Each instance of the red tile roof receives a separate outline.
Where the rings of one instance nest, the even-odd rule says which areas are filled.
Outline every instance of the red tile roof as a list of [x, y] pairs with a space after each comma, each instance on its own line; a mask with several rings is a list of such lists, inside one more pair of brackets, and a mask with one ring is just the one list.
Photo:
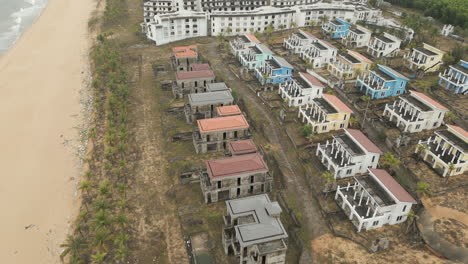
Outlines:
[[326, 45], [330, 48], [334, 49], [338, 49], [330, 43], [324, 40], [321, 40], [322, 43]]
[[353, 51], [349, 50], [348, 53], [353, 56], [359, 60], [363, 62], [372, 63], [372, 61], [363, 55], [355, 51]]
[[381, 169], [374, 169], [370, 168], [369, 171], [387, 188], [398, 201], [403, 202], [413, 203], [417, 203], [415, 199], [386, 171]]
[[180, 72], [176, 72], [176, 79], [179, 80], [183, 80], [201, 78], [214, 78], [215, 76], [212, 70], [203, 70], [201, 71], [192, 71], [186, 72], [182, 71]]
[[191, 67], [192, 71], [198, 71], [207, 70], [211, 70], [211, 68], [209, 64], [191, 64]]
[[302, 30], [302, 32], [313, 38], [316, 38], [314, 35], [307, 31]]
[[260, 154], [256, 153], [252, 154], [249, 154], [213, 160], [206, 161], [207, 170], [210, 178], [216, 178], [234, 176], [242, 174], [254, 173], [263, 172], [268, 172], [268, 167]]
[[195, 45], [189, 45], [191, 46], [186, 46], [174, 47], [172, 50], [173, 53], [175, 57], [179, 58], [192, 57], [197, 57], [198, 55], [197, 50], [197, 46]]
[[231, 105], [227, 106], [218, 106], [216, 109], [219, 117], [220, 116], [226, 116], [242, 114], [242, 112], [240, 109], [237, 105]]
[[199, 131], [202, 133], [218, 131], [230, 130], [239, 129], [244, 129], [249, 128], [249, 125], [243, 114], [237, 115], [221, 117], [205, 119], [197, 120]]
[[304, 72], [300, 72], [299, 75], [303, 77], [309, 82], [313, 85], [318, 86], [323, 88], [325, 87], [318, 79], [313, 76], [309, 74]]
[[342, 112], [353, 113], [353, 111], [344, 103], [337, 97], [335, 95], [327, 94], [323, 94], [323, 97], [332, 105], [339, 111]]
[[430, 104], [437, 108], [442, 109], [448, 111], [449, 109], [439, 103], [426, 95], [422, 93], [418, 92], [412, 90], [411, 93], [417, 95], [417, 96], [425, 101]]
[[460, 134], [467, 139], [468, 139], [468, 132], [462, 128], [458, 126], [446, 124], [448, 125], [446, 126], [454, 130]]
[[257, 148], [255, 144], [251, 139], [246, 139], [248, 140], [231, 141], [229, 144], [230, 151], [232, 155], [239, 155], [253, 153], [257, 152]]
[[248, 33], [246, 33], [245, 36], [253, 42], [257, 43], [257, 44], [261, 42], [255, 37], [255, 35]]
[[345, 129], [357, 142], [369, 152], [382, 154], [383, 152], [371, 141], [370, 141], [368, 137], [363, 134], [360, 130], [352, 129], [348, 129], [350, 128], [346, 129]]

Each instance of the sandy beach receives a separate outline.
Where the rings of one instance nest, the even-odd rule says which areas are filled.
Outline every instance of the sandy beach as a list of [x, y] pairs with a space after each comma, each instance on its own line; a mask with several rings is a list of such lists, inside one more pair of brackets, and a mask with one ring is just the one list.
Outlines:
[[50, 0], [48, 5], [38, 20], [27, 30], [10, 51], [0, 57], [0, 111], [1, 129], [0, 144], [1, 148], [0, 157], [1, 178], [0, 189], [0, 207], [2, 211], [2, 218], [0, 228], [0, 263], [19, 264], [59, 263], [60, 245], [64, 240], [79, 203], [76, 194], [76, 187], [81, 174], [75, 148], [78, 138], [78, 126], [80, 122], [80, 90], [84, 88], [84, 80], [88, 66], [87, 57], [89, 43], [88, 39], [87, 22], [96, 2], [92, 0]]

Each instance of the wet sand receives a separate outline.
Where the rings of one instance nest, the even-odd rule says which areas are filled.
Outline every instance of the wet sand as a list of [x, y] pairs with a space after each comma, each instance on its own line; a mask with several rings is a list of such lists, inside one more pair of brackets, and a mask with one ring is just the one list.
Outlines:
[[[2, 213], [0, 228], [0, 262], [8, 264], [26, 264], [59, 263], [60, 245], [64, 241], [70, 225], [79, 205], [76, 188], [81, 173], [77, 156], [73, 144], [77, 143], [81, 109], [79, 90], [83, 89], [87, 66], [88, 41], [87, 22], [95, 4], [93, 0], [50, 0], [48, 5], [38, 20], [27, 30], [10, 51], [0, 57], [0, 176], [0, 206]], [[70, 139], [72, 144], [67, 144]]]

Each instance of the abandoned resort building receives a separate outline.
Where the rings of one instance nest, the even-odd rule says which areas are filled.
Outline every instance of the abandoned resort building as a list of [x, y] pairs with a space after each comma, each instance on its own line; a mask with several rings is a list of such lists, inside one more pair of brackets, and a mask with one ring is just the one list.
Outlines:
[[390, 225], [399, 224], [406, 221], [408, 213], [410, 212], [412, 205], [417, 203], [415, 199], [387, 172], [381, 169], [370, 168], [367, 175], [355, 176], [352, 183], [348, 182], [347, 186], [338, 186], [335, 196], [335, 200], [356, 228], [358, 232], [381, 227], [384, 225]]
[[468, 170], [468, 132], [462, 128], [454, 125], [447, 125], [447, 129], [434, 132], [435, 135], [430, 137], [426, 141], [420, 140], [416, 149], [416, 150], [421, 156], [425, 162], [426, 162], [433, 168], [443, 177], [448, 177], [461, 174]]
[[223, 105], [225, 106], [220, 106], [216, 107], [216, 114], [218, 117], [231, 116], [238, 115], [242, 114], [242, 112], [238, 105]]
[[370, 68], [373, 62], [367, 58], [363, 55], [355, 51], [349, 50], [348, 49], [347, 53], [339, 53], [337, 57], [328, 64], [327, 70], [334, 76], [341, 80], [351, 80], [356, 78], [358, 73], [366, 73]]
[[420, 70], [426, 72], [434, 72], [438, 70], [443, 63], [442, 58], [445, 53], [438, 49], [425, 43], [424, 42], [422, 47], [417, 47], [413, 48], [411, 52], [408, 54], [407, 59], [409, 63], [409, 68], [413, 70]]
[[341, 39], [343, 44], [347, 47], [352, 49], [357, 48], [366, 47], [369, 43], [372, 33], [371, 31], [366, 28], [362, 26], [357, 25], [350, 27], [350, 28], [347, 35]]
[[263, 44], [257, 44], [255, 45], [250, 47], [246, 50], [240, 53], [239, 60], [242, 65], [246, 67], [250, 70], [253, 70], [262, 65], [267, 60], [271, 59], [273, 55], [273, 52]]
[[408, 78], [394, 70], [389, 67], [382, 65], [378, 65], [378, 69], [372, 70], [368, 73], [364, 73], [357, 77], [355, 86], [363, 93], [370, 96], [371, 99], [380, 99], [404, 94], [406, 91], [406, 87], [408, 80]]
[[330, 36], [333, 39], [340, 39], [346, 37], [348, 34], [348, 32], [351, 24], [346, 21], [339, 18], [335, 18], [335, 19], [328, 21], [328, 23], [324, 23], [322, 26], [322, 32], [326, 35]]
[[250, 139], [245, 139], [247, 140], [243, 140], [233, 141], [229, 142], [229, 155], [234, 156], [242, 155], [247, 154], [252, 154], [257, 152], [258, 150], [254, 142]]
[[259, 195], [226, 201], [227, 214], [224, 217], [224, 226], [222, 234], [222, 243], [226, 254], [236, 256], [241, 264], [281, 264], [286, 263], [286, 253], [288, 246], [288, 235], [280, 219], [282, 210], [278, 202], [271, 202], [267, 194], [261, 194]]
[[303, 50], [300, 56], [303, 60], [311, 64], [315, 68], [320, 68], [325, 66], [332, 61], [336, 57], [338, 50], [335, 46], [324, 40], [318, 40], [313, 43]]
[[327, 170], [331, 171], [336, 179], [354, 176], [357, 174], [361, 174], [366, 172], [368, 168], [376, 168], [380, 157], [383, 152], [359, 130], [351, 129], [345, 129], [343, 134], [333, 136], [331, 143], [327, 139], [326, 143], [317, 145], [316, 155], [320, 160]]
[[217, 116], [217, 106], [227, 106], [233, 103], [234, 99], [229, 91], [214, 91], [216, 92], [198, 93], [193, 93], [188, 95], [188, 102], [185, 106], [184, 110], [187, 122], [191, 123], [196, 120], [210, 118]]
[[300, 72], [298, 77], [293, 76], [290, 81], [280, 84], [279, 87], [278, 92], [282, 99], [287, 101], [289, 107], [296, 107], [311, 103], [312, 99], [317, 98], [322, 96], [323, 90], [325, 87], [318, 79], [313, 76], [309, 74], [304, 72]]
[[443, 123], [445, 113], [449, 111], [446, 107], [424, 94], [416, 91], [411, 91], [408, 95], [401, 96], [392, 103], [386, 104], [383, 116], [396, 125], [396, 127], [400, 129], [404, 132], [413, 133], [440, 127]]
[[202, 171], [200, 178], [201, 189], [204, 197], [205, 203], [210, 203], [225, 200], [233, 199], [252, 195], [271, 191], [273, 177], [269, 171], [268, 167], [262, 156], [258, 153], [252, 153], [250, 154], [236, 155], [219, 159], [206, 161], [206, 171]]
[[292, 33], [289, 37], [284, 39], [283, 41], [283, 45], [286, 49], [295, 54], [299, 54], [307, 47], [318, 40], [317, 38], [310, 33], [306, 31], [300, 29], [296, 32]]
[[190, 67], [192, 64], [196, 64], [199, 62], [198, 57], [197, 47], [196, 45], [192, 45], [190, 46], [186, 46], [174, 47], [172, 50], [172, 55], [173, 53], [172, 60], [173, 68], [177, 71], [191, 71]]
[[337, 97], [335, 95], [327, 94], [323, 94], [323, 97], [314, 98], [311, 102], [299, 108], [298, 118], [302, 120], [302, 122], [312, 126], [312, 132], [317, 134], [329, 132], [335, 130], [343, 129], [348, 127], [350, 117], [353, 111]]
[[246, 33], [234, 39], [229, 42], [230, 46], [232, 49], [233, 53], [237, 59], [241, 54], [242, 54], [246, 52], [248, 48], [250, 48], [256, 45], [256, 44], [260, 44], [260, 42], [254, 35], [249, 33]]
[[291, 80], [294, 69], [292, 65], [287, 62], [284, 58], [276, 56], [271, 57], [273, 58], [263, 61], [263, 65], [261, 65], [255, 69], [255, 74], [257, 78], [262, 85], [269, 85], [267, 84], [275, 85], [279, 84], [284, 83]]
[[382, 57], [390, 57], [395, 56], [400, 49], [401, 44], [402, 40], [388, 33], [384, 32], [384, 35], [377, 35], [372, 37], [368, 44], [367, 52], [372, 56], [377, 58]]
[[451, 91], [455, 94], [459, 94], [464, 95], [468, 94], [468, 62], [461, 59], [460, 64], [454, 65], [450, 65], [447, 72], [447, 68], [443, 73], [441, 71], [439, 74], [439, 84], [444, 88]]

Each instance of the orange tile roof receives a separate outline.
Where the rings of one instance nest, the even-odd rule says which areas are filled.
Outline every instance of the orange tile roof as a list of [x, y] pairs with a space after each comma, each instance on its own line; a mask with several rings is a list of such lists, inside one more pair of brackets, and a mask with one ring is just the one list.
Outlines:
[[199, 131], [202, 133], [220, 131], [239, 129], [245, 129], [249, 128], [249, 125], [243, 114], [237, 115], [221, 117], [205, 119], [197, 120]]
[[189, 45], [191, 46], [186, 46], [174, 47], [172, 50], [175, 57], [180, 58], [193, 57], [197, 57], [198, 55], [197, 50], [197, 46], [195, 45]]
[[204, 70], [200, 71], [191, 71], [187, 72], [183, 71], [179, 72], [176, 72], [176, 80], [184, 80], [200, 78], [214, 78], [215, 76], [212, 70]]
[[257, 152], [257, 148], [255, 144], [250, 138], [246, 140], [230, 141], [229, 144], [230, 151], [232, 155], [239, 155], [253, 153]]
[[246, 33], [245, 36], [253, 42], [257, 43], [257, 44], [261, 42], [255, 37], [255, 35], [248, 33]]
[[468, 132], [462, 128], [458, 126], [446, 124], [448, 125], [446, 126], [454, 130], [460, 134], [467, 139], [468, 139]]
[[357, 142], [369, 152], [382, 154], [383, 153], [370, 139], [359, 130], [353, 129], [348, 129], [345, 129]]
[[207, 171], [210, 178], [216, 178], [234, 176], [242, 174], [254, 173], [263, 172], [268, 172], [268, 167], [266, 163], [263, 159], [261, 155], [257, 153], [252, 153], [254, 154], [249, 154], [225, 158], [214, 160], [210, 160], [206, 161]]
[[403, 202], [412, 203], [416, 204], [417, 203], [415, 199], [392, 177], [387, 171], [380, 169], [374, 169], [370, 168], [369, 171], [388, 189], [398, 201]]
[[327, 94], [323, 94], [323, 97], [332, 105], [339, 111], [342, 112], [353, 113], [353, 111], [344, 103], [337, 97], [335, 95]]
[[239, 105], [231, 105], [227, 106], [218, 106], [216, 109], [219, 117], [220, 116], [225, 116], [242, 114], [242, 112], [238, 106]]
[[323, 88], [325, 87], [317, 78], [313, 76], [308, 73], [302, 72], [300, 72], [299, 75], [303, 76], [305, 79], [313, 85], [318, 86]]
[[416, 95], [425, 101], [434, 106], [437, 108], [442, 109], [448, 111], [449, 109], [439, 103], [426, 95], [422, 93], [418, 92], [412, 90], [411, 93]]

